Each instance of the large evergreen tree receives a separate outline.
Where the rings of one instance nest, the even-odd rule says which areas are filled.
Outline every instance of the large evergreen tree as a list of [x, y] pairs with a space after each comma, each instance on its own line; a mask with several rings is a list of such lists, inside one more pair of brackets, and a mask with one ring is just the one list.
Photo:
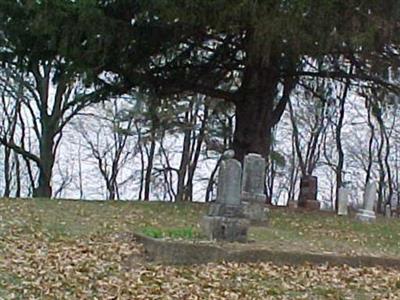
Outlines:
[[[247, 153], [254, 152], [268, 156], [272, 129], [279, 120], [286, 106], [291, 92], [296, 86], [300, 78], [327, 77], [337, 79], [350, 78], [352, 82], [389, 87], [390, 83], [381, 75], [390, 67], [396, 69], [399, 39], [400, 3], [396, 0], [381, 1], [373, 0], [328, 1], [294, 0], [290, 1], [276, 0], [261, 1], [253, 0], [192, 0], [122, 1], [106, 5], [113, 19], [129, 21], [123, 40], [114, 38], [112, 54], [104, 67], [120, 75], [127, 85], [155, 93], [160, 97], [173, 97], [184, 92], [202, 93], [234, 103], [236, 107], [236, 120], [233, 147], [239, 160]], [[138, 43], [142, 45], [140, 49], [131, 46]], [[350, 75], [348, 71], [351, 64], [354, 69]]]

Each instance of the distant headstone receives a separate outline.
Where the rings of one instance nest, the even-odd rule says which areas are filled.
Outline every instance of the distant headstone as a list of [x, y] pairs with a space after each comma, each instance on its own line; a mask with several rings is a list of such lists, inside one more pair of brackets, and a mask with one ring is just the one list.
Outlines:
[[374, 207], [377, 198], [376, 183], [374, 182], [370, 182], [368, 183], [367, 183], [364, 195], [364, 200], [363, 209], [359, 209], [356, 215], [356, 219], [363, 221], [369, 222], [370, 221], [374, 221], [376, 218]]
[[397, 213], [399, 209], [398, 202], [398, 196], [396, 192], [391, 198], [390, 200], [391, 216], [392, 217], [398, 217], [398, 213]]
[[389, 203], [385, 205], [385, 217], [387, 218], [391, 218], [392, 214], [392, 209], [390, 204]]
[[346, 188], [340, 187], [338, 193], [338, 215], [344, 216], [348, 215], [348, 206], [349, 190]]
[[240, 162], [232, 158], [231, 153], [226, 153], [220, 167], [217, 190], [217, 197], [216, 202], [210, 205], [210, 209], [208, 215], [203, 217], [202, 226], [204, 232], [209, 239], [216, 240], [247, 242], [247, 230], [250, 222], [244, 217], [243, 207], [240, 200], [241, 190], [241, 184], [242, 170]]
[[393, 208], [397, 207], [398, 201], [398, 196], [397, 194], [393, 194], [393, 195], [390, 200], [390, 204], [392, 208]]
[[228, 159], [225, 161], [223, 161], [224, 168], [224, 172], [222, 180], [224, 188], [222, 192], [220, 201], [221, 201], [227, 204], [234, 205], [240, 205], [241, 179], [242, 173], [241, 166], [240, 162], [234, 159]]
[[242, 201], [256, 202], [260, 202], [265, 203], [266, 197], [264, 192], [265, 178], [265, 170], [266, 166], [265, 159], [261, 155], [253, 153], [247, 154], [244, 159], [243, 166], [242, 196]]
[[318, 179], [316, 176], [308, 175], [307, 176], [303, 176], [300, 181], [300, 192], [299, 196], [298, 205], [299, 207], [303, 207], [312, 210], [319, 210], [320, 208], [320, 203], [317, 199], [318, 183]]
[[244, 204], [244, 210], [245, 216], [249, 219], [252, 224], [265, 225], [267, 220], [266, 209], [265, 205], [266, 197], [264, 190], [265, 182], [265, 172], [266, 164], [265, 160], [260, 154], [251, 153], [246, 155], [243, 162], [243, 167], [242, 186], [241, 199]]

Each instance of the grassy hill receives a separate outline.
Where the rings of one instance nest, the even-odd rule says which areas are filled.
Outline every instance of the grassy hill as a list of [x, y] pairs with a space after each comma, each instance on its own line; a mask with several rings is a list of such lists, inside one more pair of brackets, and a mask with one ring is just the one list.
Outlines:
[[[395, 270], [379, 268], [360, 268], [320, 266], [277, 266], [270, 263], [250, 264], [211, 264], [185, 267], [171, 266], [160, 266], [146, 262], [140, 245], [120, 238], [122, 233], [136, 231], [159, 237], [165, 236], [175, 238], [201, 239], [198, 221], [208, 208], [204, 204], [176, 204], [164, 203], [64, 201], [42, 199], [32, 200], [0, 199], [0, 299], [140, 299], [224, 299], [254, 299], [269, 297], [288, 299], [302, 298], [307, 294], [309, 299], [360, 299], [400, 297], [400, 273]], [[275, 249], [330, 253], [363, 254], [400, 258], [400, 221], [380, 219], [372, 224], [358, 223], [349, 218], [341, 218], [328, 213], [306, 213], [283, 209], [272, 209], [270, 213], [270, 225], [265, 228], [251, 228], [249, 235], [256, 242], [240, 247], [267, 247]]]

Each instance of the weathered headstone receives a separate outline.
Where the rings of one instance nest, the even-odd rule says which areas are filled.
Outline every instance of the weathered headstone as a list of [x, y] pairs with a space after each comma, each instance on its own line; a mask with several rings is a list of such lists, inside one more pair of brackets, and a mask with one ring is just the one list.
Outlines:
[[299, 207], [303, 207], [312, 210], [319, 210], [320, 208], [320, 203], [317, 199], [318, 182], [318, 178], [315, 176], [308, 175], [302, 177], [300, 183], [300, 192], [299, 196], [298, 205]]
[[210, 205], [209, 216], [219, 216], [242, 217], [243, 211], [240, 200], [240, 196], [241, 174], [242, 174], [240, 162], [234, 159], [229, 158], [226, 160], [222, 160], [219, 171], [217, 191], [217, 197], [216, 202]]
[[338, 215], [344, 216], [348, 215], [348, 206], [349, 190], [343, 187], [340, 187], [338, 193]]
[[267, 219], [265, 203], [266, 201], [266, 196], [264, 191], [265, 179], [265, 171], [266, 165], [265, 160], [260, 154], [251, 153], [246, 155], [243, 162], [243, 167], [242, 186], [241, 199], [244, 204], [244, 210], [245, 216], [249, 219], [251, 223], [261, 225], [266, 223]]
[[247, 154], [244, 159], [243, 166], [242, 194], [242, 201], [249, 201], [260, 202], [264, 203], [266, 199], [266, 195], [264, 194], [265, 174], [265, 170], [266, 166], [265, 159], [261, 155], [253, 153]]
[[247, 241], [247, 230], [250, 222], [244, 217], [243, 209], [240, 198], [241, 190], [241, 182], [242, 170], [240, 162], [232, 158], [229, 154], [222, 162], [220, 167], [217, 190], [217, 198], [215, 203], [211, 204], [209, 214], [203, 217], [202, 226], [204, 232], [208, 238], [213, 240], [236, 241], [243, 242]]
[[385, 205], [385, 217], [387, 218], [391, 218], [392, 214], [392, 209], [390, 204], [389, 203]]
[[366, 221], [366, 222], [375, 220], [376, 218], [374, 207], [377, 197], [376, 186], [375, 182], [369, 182], [366, 186], [366, 188], [364, 194], [364, 202], [363, 209], [359, 209], [356, 215], [356, 219], [360, 220], [361, 221]]
[[393, 195], [390, 200], [391, 216], [392, 217], [398, 217], [398, 212], [399, 208], [398, 203], [398, 197], [397, 193]]

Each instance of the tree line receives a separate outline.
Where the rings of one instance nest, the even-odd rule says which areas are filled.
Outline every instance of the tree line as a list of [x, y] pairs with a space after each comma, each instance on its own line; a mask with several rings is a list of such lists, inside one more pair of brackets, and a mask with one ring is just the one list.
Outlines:
[[[30, 196], [50, 197], [60, 193], [53, 189], [52, 180], [65, 130], [74, 128], [82, 138], [82, 145], [97, 164], [100, 176], [106, 184], [108, 199], [118, 198], [119, 164], [134, 157], [139, 157], [139, 199], [150, 199], [151, 180], [156, 174], [170, 198], [177, 201], [193, 199], [193, 183], [199, 161], [215, 150], [234, 149], [236, 158], [242, 160], [247, 152], [261, 153], [268, 161], [268, 176], [266, 180], [266, 192], [271, 202], [275, 194], [287, 189], [288, 198], [295, 198], [297, 178], [326, 167], [336, 175], [331, 198], [344, 183], [345, 163], [360, 155], [366, 182], [376, 175], [379, 180], [380, 202], [386, 202], [394, 196], [397, 190], [395, 161], [390, 151], [395, 147], [397, 98], [398, 31], [399, 1], [333, 1], [317, 5], [311, 1], [254, 1], [246, 0], [224, 1], [48, 1], [4, 1], [0, 3], [0, 80], [3, 110], [0, 141], [3, 153], [4, 196], [21, 196], [21, 182], [29, 181]], [[356, 99], [365, 103], [367, 149], [344, 149], [345, 106]], [[182, 145], [177, 163], [169, 158], [170, 152], [162, 145], [170, 135], [179, 135]], [[206, 195], [210, 195], [218, 166], [218, 154], [215, 165], [207, 176]], [[95, 117], [97, 124], [93, 132], [78, 123]], [[101, 129], [105, 123], [112, 124], [107, 143]], [[290, 178], [284, 187], [278, 187], [276, 179], [280, 176]], [[126, 152], [127, 141], [135, 137], [133, 148]], [[95, 110], [100, 107], [106, 108], [101, 115]], [[283, 142], [291, 151], [280, 148]]]

